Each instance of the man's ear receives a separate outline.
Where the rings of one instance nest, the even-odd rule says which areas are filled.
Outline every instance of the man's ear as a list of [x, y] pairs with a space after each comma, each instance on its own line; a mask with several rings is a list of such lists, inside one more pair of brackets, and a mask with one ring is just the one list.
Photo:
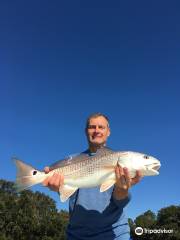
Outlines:
[[109, 137], [111, 133], [110, 128], [109, 130], [108, 137]]

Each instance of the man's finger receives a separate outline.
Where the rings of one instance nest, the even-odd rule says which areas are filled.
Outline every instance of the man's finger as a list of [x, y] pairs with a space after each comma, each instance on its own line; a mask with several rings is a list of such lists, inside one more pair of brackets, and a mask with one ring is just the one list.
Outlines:
[[122, 167], [120, 167], [122, 166], [118, 164], [118, 165], [120, 176], [124, 176], [124, 172]]
[[135, 177], [131, 179], [131, 184], [134, 185], [139, 182], [142, 178], [142, 174], [141, 171], [136, 171], [136, 176]]
[[64, 175], [61, 175], [60, 185], [63, 185], [64, 183]]
[[44, 171], [46, 174], [50, 172], [50, 170], [48, 166], [47, 165], [44, 169]]
[[119, 167], [117, 165], [115, 169], [116, 179], [118, 180], [120, 177]]
[[48, 186], [49, 181], [49, 177], [47, 177], [42, 183], [43, 186]]
[[57, 182], [58, 178], [59, 180], [59, 175], [56, 173], [54, 173], [50, 179], [49, 182], [49, 186], [53, 186], [52, 187], [56, 186]]
[[54, 176], [54, 184], [53, 182], [54, 187], [59, 187], [60, 185], [61, 179], [61, 175], [57, 174]]
[[123, 168], [118, 164], [119, 176], [120, 176], [118, 180], [119, 182], [119, 187], [120, 185], [123, 189], [127, 189], [126, 178], [125, 177]]
[[137, 177], [142, 178], [143, 177], [141, 171], [139, 170], [136, 171], [136, 176], [139, 176]]
[[126, 182], [127, 188], [130, 188], [131, 184], [131, 180], [128, 169], [127, 168], [123, 168], [124, 173]]
[[121, 175], [120, 179], [120, 183], [122, 187], [122, 188], [127, 189], [127, 185], [126, 180], [124, 175]]

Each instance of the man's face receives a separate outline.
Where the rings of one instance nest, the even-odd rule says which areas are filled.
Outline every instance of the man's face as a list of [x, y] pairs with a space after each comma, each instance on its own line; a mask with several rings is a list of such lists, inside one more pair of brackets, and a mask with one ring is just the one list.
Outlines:
[[109, 129], [107, 120], [102, 116], [100, 116], [98, 117], [92, 118], [90, 119], [88, 127], [87, 126], [86, 132], [87, 138], [89, 143], [93, 145], [102, 145], [106, 143], [107, 139], [110, 134], [110, 129]]

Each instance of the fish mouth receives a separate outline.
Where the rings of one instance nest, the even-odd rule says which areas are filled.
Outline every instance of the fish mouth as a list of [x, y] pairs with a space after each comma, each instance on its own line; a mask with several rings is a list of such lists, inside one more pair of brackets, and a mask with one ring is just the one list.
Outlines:
[[161, 165], [160, 163], [153, 163], [155, 164], [150, 164], [146, 165], [147, 175], [159, 175], [159, 172], [158, 171]]
[[160, 169], [161, 165], [159, 163], [155, 163], [151, 169], [157, 176], [159, 174], [158, 170]]
[[161, 165], [157, 164], [151, 168], [156, 171], [159, 170], [160, 166]]

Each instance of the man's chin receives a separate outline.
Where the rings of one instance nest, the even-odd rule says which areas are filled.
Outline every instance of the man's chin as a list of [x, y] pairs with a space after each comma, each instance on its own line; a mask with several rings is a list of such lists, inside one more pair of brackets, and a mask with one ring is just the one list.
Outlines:
[[101, 142], [96, 141], [89, 143], [93, 146], [98, 147], [105, 146], [105, 142]]

